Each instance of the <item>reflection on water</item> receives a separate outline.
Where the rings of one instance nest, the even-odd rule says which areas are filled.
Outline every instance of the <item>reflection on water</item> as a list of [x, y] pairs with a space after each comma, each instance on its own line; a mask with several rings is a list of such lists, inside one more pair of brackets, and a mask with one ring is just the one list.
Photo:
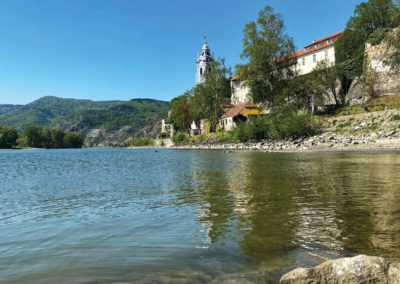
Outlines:
[[22, 283], [27, 282], [112, 282], [116, 281], [205, 283], [235, 280], [239, 283], [247, 281], [275, 281], [285, 272], [295, 267], [314, 265], [327, 259], [357, 254], [379, 255], [400, 261], [400, 241], [400, 154], [330, 153], [297, 154], [244, 151], [225, 153], [220, 151], [138, 150], [114, 149], [91, 149], [85, 150], [0, 151], [0, 281]]

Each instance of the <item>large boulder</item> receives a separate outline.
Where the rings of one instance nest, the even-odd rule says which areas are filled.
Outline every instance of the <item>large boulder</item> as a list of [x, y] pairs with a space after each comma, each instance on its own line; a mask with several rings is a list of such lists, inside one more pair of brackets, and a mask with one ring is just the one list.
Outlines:
[[309, 284], [318, 283], [400, 283], [400, 263], [393, 263], [383, 258], [361, 255], [353, 257], [336, 259], [327, 261], [313, 268], [298, 268], [282, 276], [280, 283], [283, 284], [290, 284], [305, 283]]

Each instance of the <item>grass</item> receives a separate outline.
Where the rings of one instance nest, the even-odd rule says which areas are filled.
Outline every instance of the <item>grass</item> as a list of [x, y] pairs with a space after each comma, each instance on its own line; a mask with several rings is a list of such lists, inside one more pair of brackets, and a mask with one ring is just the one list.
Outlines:
[[365, 106], [368, 110], [368, 112], [381, 111], [386, 109], [384, 108], [391, 109], [395, 109], [400, 108], [400, 96], [394, 95], [396, 96], [385, 96], [374, 99], [360, 105], [348, 106], [344, 106], [336, 110], [335, 115], [338, 116], [358, 114], [366, 113], [365, 108]]

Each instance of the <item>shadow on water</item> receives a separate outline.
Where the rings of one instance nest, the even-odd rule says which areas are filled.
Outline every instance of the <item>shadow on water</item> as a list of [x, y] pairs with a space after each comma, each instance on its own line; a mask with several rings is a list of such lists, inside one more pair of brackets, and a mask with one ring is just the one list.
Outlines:
[[0, 169], [0, 228], [0, 279], [10, 283], [97, 282], [132, 281], [136, 283], [220, 283], [224, 281], [231, 283], [266, 283], [277, 281], [282, 274], [296, 267], [315, 265], [327, 259], [358, 254], [378, 255], [399, 261], [400, 243], [400, 154], [330, 153], [297, 154], [242, 151], [227, 153], [220, 151], [141, 150], [100, 149], [77, 151], [49, 151], [14, 154], [1, 153], [0, 160], [9, 170]]

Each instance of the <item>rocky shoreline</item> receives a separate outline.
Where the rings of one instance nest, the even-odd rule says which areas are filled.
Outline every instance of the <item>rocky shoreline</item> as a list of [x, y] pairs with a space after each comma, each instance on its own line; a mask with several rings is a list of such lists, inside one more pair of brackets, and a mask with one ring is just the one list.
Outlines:
[[207, 149], [230, 150], [256, 150], [272, 152], [304, 152], [327, 151], [358, 151], [381, 150], [400, 150], [400, 129], [398, 130], [386, 133], [366, 133], [358, 136], [344, 135], [328, 132], [318, 135], [310, 137], [297, 139], [253, 142], [235, 143], [230, 142], [222, 143], [212, 141], [200, 142], [172, 146], [169, 148], [182, 149]]

